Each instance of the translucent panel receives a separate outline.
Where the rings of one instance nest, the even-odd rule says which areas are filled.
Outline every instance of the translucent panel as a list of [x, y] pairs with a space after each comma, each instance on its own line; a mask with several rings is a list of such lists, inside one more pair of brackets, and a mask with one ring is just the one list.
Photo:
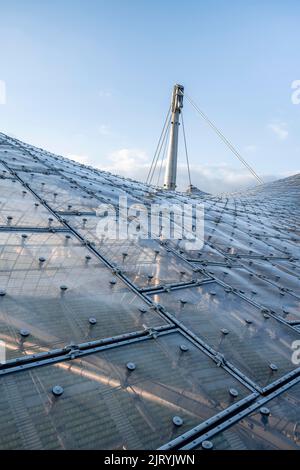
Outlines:
[[15, 169], [41, 169], [45, 170], [46, 166], [33, 157], [32, 157], [27, 153], [17, 149], [10, 148], [9, 145], [5, 150], [1, 145], [0, 152], [0, 160], [3, 160], [10, 168]]
[[207, 239], [213, 246], [227, 254], [232, 255], [240, 254], [241, 255], [254, 255], [277, 256], [282, 256], [282, 252], [279, 251], [270, 244], [257, 239], [235, 228], [229, 233], [225, 233], [223, 226], [219, 226]]
[[300, 320], [300, 298], [293, 295], [288, 292], [286, 287], [283, 288], [277, 287], [254, 275], [243, 268], [239, 268], [225, 269], [218, 266], [211, 267], [209, 272], [215, 276], [251, 299], [263, 306], [269, 309], [273, 312], [289, 321], [292, 320]]
[[[153, 295], [153, 300], [162, 305], [181, 322], [215, 350], [224, 355], [226, 360], [230, 362], [250, 379], [262, 387], [266, 386], [289, 372], [297, 368], [292, 362], [292, 343], [299, 338], [297, 333], [290, 328], [264, 313], [232, 292], [226, 292], [223, 287], [215, 283], [211, 283], [206, 285], [170, 291], [160, 294]], [[270, 364], [276, 365], [276, 370], [271, 369]]]
[[264, 415], [258, 410], [232, 427], [210, 439], [213, 444], [215, 450], [300, 450], [300, 385], [298, 384], [266, 404], [266, 407], [271, 411], [269, 416]]
[[278, 264], [277, 260], [273, 260], [269, 259], [266, 260], [254, 259], [251, 260], [242, 260], [242, 264], [251, 272], [255, 274], [261, 278], [270, 281], [274, 284], [281, 288], [291, 289], [294, 293], [300, 297], [300, 285], [299, 278], [292, 274], [290, 274], [293, 270], [292, 262], [287, 259], [286, 264], [290, 266], [288, 270], [289, 272], [286, 271]]
[[30, 192], [17, 181], [10, 179], [0, 179], [0, 226], [15, 227], [13, 226], [22, 227], [60, 227], [61, 225], [49, 211], [41, 205], [37, 199], [32, 196]]
[[81, 189], [76, 183], [72, 183], [60, 175], [44, 175], [33, 173], [18, 173], [22, 180], [28, 183], [31, 189], [38, 193], [40, 197], [44, 199], [49, 205], [54, 210], [67, 212], [82, 211], [95, 212], [101, 202]]
[[[164, 320], [120, 281], [95, 257], [75, 239], [66, 239], [64, 234], [27, 234], [25, 241], [20, 233], [0, 233], [0, 290], [7, 294], [0, 297], [0, 339], [6, 342], [8, 359], [64, 346], [72, 342], [80, 343], [142, 330], [148, 327], [165, 324]], [[21, 335], [22, 330], [28, 331], [29, 335]]]
[[[154, 449], [183, 433], [249, 395], [249, 391], [179, 333], [173, 333], [154, 340], [147, 340], [112, 349], [71, 361], [25, 371], [4, 377], [0, 381], [1, 436], [0, 441], [0, 448], [39, 449]], [[64, 393], [56, 398], [52, 392], [54, 386], [62, 386]], [[232, 387], [237, 391], [239, 397], [233, 398], [229, 392]], [[127, 363], [134, 363], [135, 369], [130, 372], [127, 367]], [[172, 421], [175, 416], [182, 420], [179, 426]], [[182, 352], [180, 347], [183, 343], [189, 351]]]
[[226, 256], [212, 247], [208, 243], [204, 243], [202, 248], [199, 250], [185, 250], [185, 241], [179, 240], [168, 242], [168, 245], [177, 250], [188, 259], [197, 261], [201, 264], [219, 263], [226, 264], [228, 260]]
[[68, 223], [77, 230], [82, 236], [91, 241], [100, 253], [123, 272], [128, 278], [138, 286], [143, 287], [163, 285], [166, 284], [191, 281], [193, 279], [202, 279], [206, 277], [200, 273], [194, 271], [186, 262], [170, 252], [168, 249], [155, 240], [150, 239], [130, 240], [103, 240], [99, 239], [96, 229], [97, 225], [100, 221], [100, 217], [88, 217], [86, 216], [82, 218], [78, 217], [67, 217]]

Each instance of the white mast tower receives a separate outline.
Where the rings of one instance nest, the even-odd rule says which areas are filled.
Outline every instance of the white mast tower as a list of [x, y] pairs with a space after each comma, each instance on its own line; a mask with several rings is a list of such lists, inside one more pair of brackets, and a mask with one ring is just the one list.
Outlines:
[[177, 163], [178, 145], [179, 121], [181, 110], [183, 106], [184, 86], [177, 84], [174, 87], [172, 96], [171, 111], [172, 112], [170, 133], [168, 151], [166, 169], [164, 183], [164, 189], [171, 190], [176, 190]]

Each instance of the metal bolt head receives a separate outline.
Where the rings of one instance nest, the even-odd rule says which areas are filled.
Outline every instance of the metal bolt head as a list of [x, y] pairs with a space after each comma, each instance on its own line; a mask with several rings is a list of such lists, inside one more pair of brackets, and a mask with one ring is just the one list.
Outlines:
[[143, 307], [142, 307], [138, 309], [140, 310], [139, 311], [143, 314], [147, 313], [147, 309]]
[[91, 325], [95, 325], [97, 322], [96, 318], [92, 317], [90, 319], [89, 317], [89, 322]]
[[133, 371], [137, 368], [136, 367], [135, 363], [131, 362], [128, 362], [126, 366], [129, 371]]
[[40, 263], [43, 263], [47, 260], [43, 257], [40, 257], [39, 260]]
[[229, 393], [231, 396], [235, 398], [238, 397], [239, 393], [236, 389], [232, 388], [230, 388]]
[[63, 387], [62, 387], [58, 385], [57, 385], [53, 387], [52, 390], [53, 395], [57, 396], [61, 396], [64, 392], [64, 391]]
[[264, 416], [268, 416], [270, 415], [270, 411], [269, 408], [265, 407], [261, 407], [263, 408], [260, 408], [260, 413]]
[[174, 416], [172, 420], [174, 425], [178, 427], [182, 426], [183, 424], [183, 420], [182, 418], [178, 416]]
[[184, 344], [183, 343], [180, 347], [180, 350], [183, 352], [188, 352], [189, 350], [188, 346]]
[[6, 295], [6, 291], [4, 290], [0, 290], [0, 297], [4, 297]]
[[19, 332], [22, 337], [27, 337], [31, 334], [30, 333], [29, 331], [25, 329], [21, 329], [20, 332]]
[[213, 448], [213, 443], [211, 441], [207, 440], [206, 440], [201, 443], [201, 447], [205, 450], [212, 450]]
[[223, 328], [222, 327], [221, 332], [223, 335], [228, 335], [229, 334], [229, 330], [225, 328]]
[[69, 288], [65, 285], [61, 285], [63, 286], [60, 286], [61, 291], [65, 291]]
[[116, 281], [117, 280], [114, 279], [110, 280], [110, 284], [113, 285], [117, 284], [116, 283]]
[[272, 371], [274, 372], [278, 370], [278, 368], [276, 364], [271, 363], [269, 366]]

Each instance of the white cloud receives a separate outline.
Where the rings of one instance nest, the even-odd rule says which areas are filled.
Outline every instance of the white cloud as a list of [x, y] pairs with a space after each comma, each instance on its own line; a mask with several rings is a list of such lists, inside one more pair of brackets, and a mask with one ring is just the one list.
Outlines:
[[67, 154], [66, 157], [79, 163], [85, 164], [86, 165], [90, 165], [91, 163], [91, 162], [90, 158], [86, 155], [71, 154]]
[[287, 139], [289, 134], [289, 132], [287, 128], [287, 124], [284, 122], [276, 122], [268, 124], [268, 129], [269, 129], [276, 135], [278, 139], [283, 141]]
[[[234, 191], [255, 185], [257, 181], [246, 170], [233, 168], [225, 164], [213, 165], [199, 165], [191, 164], [190, 167], [192, 179], [192, 184], [204, 191], [215, 194]], [[150, 168], [150, 160], [145, 151], [138, 149], [123, 148], [115, 152], [109, 156], [110, 164], [105, 167], [101, 166], [101, 169], [130, 178], [145, 182]], [[188, 186], [188, 177], [186, 164], [179, 162], [178, 167], [177, 185], [179, 190], [185, 190]], [[160, 184], [162, 186], [165, 166], [165, 162], [163, 162], [163, 166], [161, 174]], [[153, 179], [153, 184], [157, 184], [157, 178], [159, 170], [158, 168]], [[276, 179], [276, 177], [268, 176], [263, 179], [268, 180]]]

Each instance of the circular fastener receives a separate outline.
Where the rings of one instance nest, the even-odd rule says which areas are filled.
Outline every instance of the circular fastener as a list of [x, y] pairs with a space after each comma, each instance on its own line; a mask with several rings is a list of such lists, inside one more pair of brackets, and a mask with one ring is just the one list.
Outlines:
[[0, 297], [4, 297], [6, 295], [6, 291], [4, 290], [0, 290]]
[[20, 332], [19, 332], [22, 337], [27, 337], [31, 334], [30, 333], [29, 331], [25, 329], [21, 329]]
[[180, 350], [183, 352], [188, 352], [189, 350], [188, 346], [184, 344], [183, 343], [180, 347]]
[[58, 385], [57, 385], [53, 387], [52, 390], [53, 395], [57, 396], [61, 396], [64, 392], [64, 391], [63, 387], [62, 387]]
[[178, 416], [174, 416], [172, 420], [174, 425], [179, 427], [183, 425], [183, 420], [182, 418]]
[[250, 319], [249, 318], [245, 319], [246, 324], [250, 324], [249, 325], [253, 323], [254, 322]]
[[131, 362], [128, 362], [126, 366], [129, 371], [133, 371], [137, 368], [136, 367], [135, 363]]
[[28, 235], [26, 234], [22, 234], [22, 238], [25, 239], [29, 238], [28, 237]]
[[71, 237], [71, 236], [67, 234], [65, 237], [66, 239], [70, 239]]
[[213, 443], [211, 441], [207, 440], [206, 440], [202, 442], [201, 445], [204, 450], [209, 450], [213, 449]]
[[210, 291], [210, 295], [213, 296], [217, 295], [216, 294], [216, 292], [214, 291]]
[[265, 319], [269, 319], [270, 317], [271, 316], [266, 313], [263, 314], [263, 315]]
[[97, 322], [96, 318], [92, 317], [90, 319], [89, 317], [89, 322], [91, 325], [95, 325]]
[[65, 285], [61, 285], [63, 286], [60, 286], [61, 291], [65, 291], [69, 288]]
[[91, 260], [91, 256], [90, 255], [86, 255], [85, 258], [87, 261]]
[[40, 257], [39, 260], [40, 263], [43, 263], [47, 260], [43, 257]]
[[260, 413], [265, 416], [269, 416], [270, 415], [270, 411], [269, 408], [265, 407], [261, 407], [263, 408], [260, 408]]
[[271, 370], [275, 372], [276, 371], [278, 371], [278, 368], [276, 364], [271, 363], [269, 366]]
[[116, 281], [117, 280], [114, 279], [110, 280], [110, 284], [113, 285], [117, 284], [116, 283]]
[[228, 335], [229, 334], [229, 330], [225, 328], [223, 328], [222, 327], [221, 332], [223, 335]]
[[147, 309], [143, 307], [142, 307], [138, 309], [140, 310], [139, 311], [143, 314], [147, 313]]
[[187, 300], [185, 299], [180, 299], [180, 303], [184, 305], [185, 304], [187, 303]]
[[238, 397], [239, 393], [236, 389], [232, 388], [229, 389], [229, 394], [233, 397], [235, 398]]

